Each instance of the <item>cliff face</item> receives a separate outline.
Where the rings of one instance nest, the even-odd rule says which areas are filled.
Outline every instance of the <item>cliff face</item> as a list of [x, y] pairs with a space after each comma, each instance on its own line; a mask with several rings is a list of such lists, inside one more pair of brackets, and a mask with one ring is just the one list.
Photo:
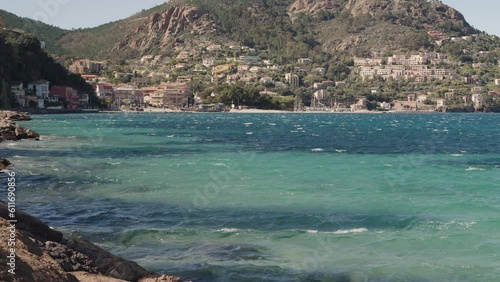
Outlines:
[[427, 19], [432, 18], [435, 22], [432, 24], [439, 24], [439, 22], [448, 21], [456, 21], [468, 26], [463, 15], [456, 10], [443, 4], [431, 4], [424, 0], [398, 0], [388, 1], [366, 0], [349, 0], [345, 7], [345, 9], [349, 10], [353, 16], [365, 15], [368, 14], [374, 17], [381, 14], [389, 13], [398, 17], [404, 16], [413, 20], [417, 24], [423, 21], [427, 23]]
[[289, 7], [288, 12], [292, 18], [298, 14], [303, 13], [315, 15], [322, 11], [332, 12], [336, 12], [340, 8], [343, 1], [339, 0], [297, 0]]
[[[431, 3], [425, 0], [305, 0], [285, 1], [279, 4], [257, 1], [251, 3], [207, 0], [190, 2], [178, 0], [166, 5], [164, 10], [153, 13], [138, 27], [128, 33], [126, 37], [114, 46], [113, 51], [135, 50], [140, 53], [164, 51], [170, 47], [186, 45], [195, 46], [199, 43], [210, 41], [215, 35], [227, 42], [257, 42], [261, 45], [266, 46], [258, 34], [253, 37], [244, 36], [259, 30], [271, 28], [284, 37], [298, 32], [285, 23], [290, 20], [291, 25], [306, 25], [311, 31], [312, 40], [320, 43], [323, 50], [327, 52], [333, 50], [344, 50], [358, 54], [378, 50], [386, 51], [403, 49], [416, 50], [428, 48], [427, 32], [433, 30], [441, 31], [447, 34], [463, 35], [476, 32], [465, 20], [462, 14], [449, 6]], [[255, 26], [248, 26], [249, 21], [238, 21], [230, 14], [263, 19], [270, 18], [280, 23], [282, 27], [258, 26], [264, 22], [255, 21]], [[313, 15], [314, 22], [296, 23], [299, 15]], [[290, 41], [293, 46], [296, 39], [290, 37], [283, 40]]]
[[214, 30], [215, 25], [206, 12], [192, 6], [173, 6], [162, 12], [154, 12], [143, 24], [138, 27], [123, 40], [114, 46], [113, 50], [121, 50], [127, 48], [135, 49], [141, 51], [155, 47], [165, 48], [174, 43], [176, 39], [181, 37], [186, 33], [192, 35], [204, 35]]

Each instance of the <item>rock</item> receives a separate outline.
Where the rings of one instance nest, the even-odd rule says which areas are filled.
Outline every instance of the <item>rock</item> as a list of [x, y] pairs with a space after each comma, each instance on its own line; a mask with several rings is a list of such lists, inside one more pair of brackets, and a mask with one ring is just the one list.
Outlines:
[[[17, 228], [25, 231], [30, 233], [36, 238], [42, 241], [47, 241], [61, 242], [63, 238], [63, 234], [61, 232], [54, 230], [44, 223], [38, 219], [19, 210], [16, 210]], [[8, 207], [6, 203], [0, 202], [0, 217], [7, 219], [9, 213], [7, 209]]]
[[134, 32], [130, 33], [114, 46], [112, 51], [118, 51], [124, 49], [134, 49], [144, 51], [160, 44], [162, 48], [170, 46], [185, 33], [204, 34], [208, 33], [216, 28], [215, 20], [208, 14], [200, 9], [189, 5], [179, 4], [181, 5], [173, 5], [164, 11], [151, 14], [143, 24], [134, 28]]
[[[55, 282], [78, 282], [78, 280], [64, 271], [61, 266], [42, 249], [29, 235], [29, 233], [25, 232], [19, 227], [16, 231], [16, 264], [15, 275], [8, 275], [6, 267], [2, 262], [2, 269], [0, 272], [0, 281], [11, 282], [19, 282], [23, 281], [38, 282], [44, 282], [48, 281]], [[0, 218], [0, 238], [8, 238], [10, 231], [7, 229], [10, 225], [5, 218]], [[10, 253], [10, 248], [6, 240], [1, 239], [0, 242], [0, 256], [5, 259]]]
[[315, 15], [322, 11], [336, 12], [340, 8], [341, 4], [339, 0], [296, 0], [288, 9], [289, 16], [293, 18], [298, 15], [302, 13], [310, 14]]
[[72, 272], [71, 275], [73, 275], [80, 282], [128, 282], [128, 281], [104, 276], [102, 275], [95, 274], [84, 272]]
[[5, 119], [13, 121], [30, 121], [31, 119], [29, 113], [23, 112], [10, 111], [6, 110], [7, 111], [0, 111], [0, 119]]
[[162, 276], [148, 277], [142, 278], [137, 282], [182, 282], [182, 281], [179, 277], [163, 275]]
[[90, 267], [96, 268], [98, 272], [106, 276], [129, 281], [137, 281], [138, 279], [152, 274], [152, 273], [144, 269], [134, 262], [127, 261], [108, 252], [85, 240], [76, 238], [72, 238], [67, 242], [67, 247], [88, 257], [91, 259]]
[[6, 159], [0, 159], [0, 170], [6, 169], [7, 167], [11, 165], [10, 161], [9, 161]]
[[11, 111], [0, 111], [0, 141], [8, 140], [11, 141], [15, 141], [23, 139], [32, 139], [39, 140], [40, 135], [34, 131], [19, 125], [14, 122], [17, 121], [22, 121], [31, 120], [28, 113], [22, 113]]
[[96, 267], [92, 267], [92, 260], [87, 256], [67, 247], [66, 245], [55, 242], [47, 241], [44, 246], [45, 251], [60, 264], [63, 269], [68, 272], [80, 271], [97, 274], [98, 272]]

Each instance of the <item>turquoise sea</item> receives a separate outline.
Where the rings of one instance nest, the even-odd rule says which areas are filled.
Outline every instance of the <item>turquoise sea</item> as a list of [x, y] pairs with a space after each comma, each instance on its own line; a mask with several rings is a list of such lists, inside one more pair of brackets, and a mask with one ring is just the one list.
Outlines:
[[15, 164], [19, 192], [18, 206], [71, 236], [81, 236], [116, 254], [157, 272], [173, 274], [197, 281], [500, 281], [500, 115], [486, 114], [184, 114], [115, 113], [117, 114], [35, 115], [33, 121], [21, 123], [42, 134], [42, 141], [0, 142], [0, 154]]

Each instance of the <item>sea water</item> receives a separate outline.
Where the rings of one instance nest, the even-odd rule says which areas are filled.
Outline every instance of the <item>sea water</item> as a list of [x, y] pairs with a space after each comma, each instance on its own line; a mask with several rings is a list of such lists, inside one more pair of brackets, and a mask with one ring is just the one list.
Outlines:
[[116, 114], [36, 115], [33, 120], [22, 124], [42, 134], [41, 141], [0, 142], [1, 154], [15, 164], [18, 186], [18, 206], [70, 236], [81, 236], [120, 256], [135, 261], [149, 270], [176, 275], [196, 281], [500, 281], [500, 115], [484, 114], [189, 114], [114, 113]]

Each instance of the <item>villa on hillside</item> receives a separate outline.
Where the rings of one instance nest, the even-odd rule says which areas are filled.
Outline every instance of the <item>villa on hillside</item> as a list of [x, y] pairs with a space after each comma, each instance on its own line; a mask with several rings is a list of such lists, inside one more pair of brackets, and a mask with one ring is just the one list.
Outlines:
[[37, 98], [38, 108], [45, 108], [45, 102], [48, 98], [50, 93], [49, 88], [50, 82], [46, 80], [39, 80], [28, 83], [27, 89], [28, 87], [27, 93], [31, 94]]

